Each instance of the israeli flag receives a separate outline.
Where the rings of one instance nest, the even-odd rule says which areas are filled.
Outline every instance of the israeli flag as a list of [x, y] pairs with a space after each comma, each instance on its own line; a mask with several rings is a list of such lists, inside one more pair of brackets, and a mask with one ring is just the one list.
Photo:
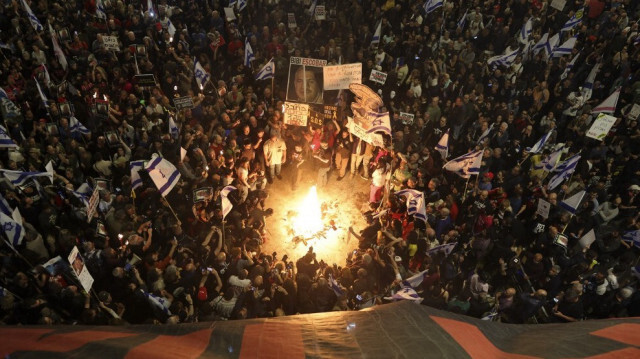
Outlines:
[[463, 15], [457, 23], [457, 27], [461, 29], [462, 30], [464, 30], [465, 24], [466, 26], [466, 22], [468, 11], [468, 7], [467, 9]]
[[574, 57], [567, 65], [560, 77], [562, 81], [563, 80], [566, 79], [570, 71], [572, 71], [573, 67], [574, 67], [577, 60], [580, 55], [580, 53], [577, 53]]
[[633, 244], [636, 248], [640, 248], [640, 230], [634, 230], [636, 231], [631, 231], [624, 234], [621, 239], [629, 243]]
[[96, 0], [96, 16], [100, 19], [106, 20], [107, 19], [107, 15], [105, 11], [104, 4], [103, 6], [102, 0]]
[[88, 208], [89, 206], [89, 201], [93, 193], [93, 189], [90, 185], [85, 182], [81, 185], [74, 191], [72, 191], [72, 194], [76, 197]]
[[25, 0], [21, 0], [21, 3], [24, 9], [31, 24], [36, 32], [44, 30], [42, 25], [38, 19], [34, 14]]
[[395, 192], [396, 195], [401, 196], [405, 196], [407, 201], [407, 215], [414, 215], [415, 218], [420, 219], [426, 222], [427, 219], [426, 214], [426, 209], [424, 197], [424, 193], [420, 191], [411, 189], [405, 189]]
[[172, 41], [176, 32], [176, 28], [175, 27], [169, 19], [167, 25], [167, 30], [170, 35], [170, 40]]
[[5, 90], [1, 87], [0, 88], [0, 99], [9, 99], [8, 95]]
[[599, 73], [601, 67], [601, 63], [596, 63], [598, 64], [594, 65], [587, 78], [584, 83], [582, 91], [583, 99], [584, 102], [588, 101], [591, 97], [592, 96], [593, 86], [598, 73]]
[[197, 59], [195, 60], [194, 61], [194, 76], [199, 87], [202, 90], [206, 84], [209, 80], [210, 75], [207, 72], [202, 66]]
[[489, 66], [503, 66], [507, 67], [511, 65], [519, 54], [520, 50], [518, 48], [508, 53], [501, 55], [496, 56], [489, 58], [487, 62]]
[[153, 294], [145, 292], [146, 298], [147, 296], [148, 301], [152, 306], [161, 311], [165, 314], [169, 316], [171, 315], [169, 308], [171, 304], [168, 300], [163, 297], [159, 297]]
[[275, 74], [275, 64], [272, 57], [272, 59], [256, 74], [256, 80], [263, 80], [273, 78]]
[[563, 26], [561, 30], [561, 32], [565, 32], [571, 30], [581, 23], [584, 15], [584, 8], [582, 8], [575, 13]]
[[237, 4], [238, 10], [239, 11], [240, 11], [244, 10], [247, 6], [247, 0], [238, 0]]
[[480, 137], [477, 141], [476, 144], [478, 145], [482, 145], [485, 139], [489, 138], [490, 135], [493, 129], [495, 124], [493, 123], [492, 123], [489, 128], [482, 133]]
[[575, 46], [577, 39], [575, 36], [570, 38], [561, 45], [556, 48], [552, 53], [552, 57], [559, 57], [570, 54], [573, 49]]
[[169, 119], [168, 123], [169, 127], [169, 132], [173, 139], [178, 139], [179, 135], [179, 129], [174, 120], [172, 116], [170, 116]]
[[441, 138], [435, 148], [441, 155], [441, 156], [443, 160], [447, 158], [448, 156], [448, 150], [449, 134], [449, 130], [447, 130], [447, 131]]
[[4, 127], [0, 124], [0, 148], [17, 148], [18, 146], [11, 138]]
[[43, 103], [46, 108], [49, 108], [48, 102], [48, 98], [46, 96], [43, 92], [38, 81], [34, 78], [39, 94]]
[[541, 50], [545, 48], [548, 41], [548, 33], [545, 33], [540, 39], [533, 47], [532, 50], [535, 56], [536, 55], [541, 51]]
[[[58, 61], [65, 71], [68, 67], [68, 63], [66, 59], [65, 55], [60, 46], [58, 40], [57, 36], [50, 23], [49, 24], [49, 29], [53, 46], [54, 52], [58, 60]], [[49, 86], [48, 81], [45, 85]], [[47, 74], [47, 79], [48, 77], [48, 72]], [[45, 69], [46, 71], [46, 66]]]
[[533, 166], [535, 170], [540, 170], [542, 169], [548, 172], [551, 172], [556, 166], [564, 150], [565, 149], [561, 148], [550, 154], [537, 165]]
[[371, 41], [370, 46], [372, 47], [375, 45], [379, 44], [381, 36], [381, 21], [379, 21], [374, 34]]
[[424, 4], [424, 6], [423, 7], [427, 15], [428, 14], [432, 12], [438, 8], [443, 6], [443, 0], [427, 0]]
[[531, 35], [533, 28], [532, 18], [529, 18], [528, 20], [523, 26], [520, 31], [518, 35], [518, 41], [523, 44], [527, 43], [530, 35]]
[[548, 184], [548, 190], [553, 190], [559, 185], [571, 176], [575, 170], [578, 163], [581, 157], [580, 155], [575, 155], [569, 159], [558, 166], [555, 170], [559, 170], [559, 173], [558, 173], [552, 177]]
[[345, 294], [344, 290], [340, 286], [336, 280], [334, 279], [332, 275], [329, 275], [328, 282], [328, 286], [333, 290], [336, 295], [336, 296], [340, 297], [344, 295]]
[[451, 243], [447, 243], [439, 245], [428, 250], [427, 249], [427, 253], [429, 256], [433, 256], [442, 251], [445, 255], [445, 257], [449, 255], [453, 250], [456, 246], [457, 242], [449, 242]]
[[446, 163], [443, 168], [447, 170], [455, 173], [464, 178], [470, 178], [471, 175], [478, 175], [480, 170], [484, 150], [479, 150], [474, 152], [470, 152], [464, 155], [454, 159]]
[[0, 173], [2, 173], [10, 182], [14, 186], [20, 186], [26, 183], [30, 179], [36, 177], [48, 177], [53, 184], [53, 172], [30, 172], [14, 171], [10, 170], [0, 169]]
[[232, 8], [237, 6], [237, 1], [239, 0], [229, 0], [229, 4], [228, 7]]
[[139, 160], [137, 161], [130, 161], [130, 168], [131, 186], [133, 190], [142, 186], [143, 182], [140, 176], [139, 171], [143, 169], [144, 169], [145, 161], [143, 160]]
[[70, 132], [73, 133], [79, 133], [84, 135], [89, 134], [92, 132], [81, 123], [79, 121], [75, 116], [71, 116], [69, 120], [69, 124]]
[[145, 169], [151, 178], [162, 196], [166, 197], [178, 182], [180, 180], [181, 174], [172, 163], [154, 153], [150, 161], [145, 165]]
[[370, 122], [371, 126], [366, 133], [383, 132], [391, 136], [391, 129], [389, 112], [381, 113], [371, 112], [367, 112], [367, 118]]
[[233, 191], [237, 190], [237, 188], [229, 185], [229, 186], [224, 187], [220, 192], [222, 205], [223, 219], [224, 220], [231, 210], [232, 210], [233, 206], [231, 202], [228, 198], [229, 193]]
[[21, 223], [16, 222], [12, 217], [0, 211], [0, 223], [4, 232], [9, 240], [9, 244], [13, 247], [19, 246], [22, 242], [24, 238], [24, 230]]
[[390, 297], [385, 297], [385, 299], [396, 300], [408, 300], [412, 301], [421, 302], [423, 298], [418, 295], [416, 291], [410, 284], [403, 280], [403, 286], [400, 290], [395, 293]]
[[554, 130], [550, 131], [546, 134], [541, 137], [538, 142], [535, 143], [533, 147], [529, 148], [526, 148], [527, 151], [534, 154], [540, 152], [544, 147], [546, 143], [551, 135], [553, 131]]
[[558, 46], [560, 40], [559, 38], [559, 34], [555, 34], [555, 35], [548, 39], [548, 40], [544, 47], [547, 57], [551, 57], [553, 53]]
[[251, 62], [256, 59], [255, 58], [254, 53], [250, 44], [250, 42], [246, 38], [245, 42], [244, 63], [245, 67], [252, 67]]
[[583, 199], [586, 192], [586, 191], [583, 190], [579, 192], [570, 197], [565, 200], [561, 201], [558, 205], [562, 208], [568, 211], [573, 214], [575, 214], [581, 203]]

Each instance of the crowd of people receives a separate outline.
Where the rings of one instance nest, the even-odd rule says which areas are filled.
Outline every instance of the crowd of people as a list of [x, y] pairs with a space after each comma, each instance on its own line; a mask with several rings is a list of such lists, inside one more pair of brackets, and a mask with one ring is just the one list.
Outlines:
[[[570, 322], [585, 319], [640, 315], [637, 271], [639, 248], [621, 237], [640, 228], [640, 130], [632, 105], [640, 103], [638, 26], [639, 2], [631, 0], [568, 0], [561, 12], [545, 0], [448, 1], [427, 15], [421, 1], [325, 2], [326, 20], [314, 20], [310, 1], [254, 0], [235, 7], [236, 20], [226, 19], [225, 2], [172, 0], [148, 1], [26, 1], [44, 29], [35, 30], [21, 1], [11, 0], [0, 6], [0, 86], [19, 111], [2, 111], [6, 132], [19, 147], [1, 151], [2, 169], [43, 173], [48, 162], [54, 166], [53, 180], [37, 176], [23, 186], [14, 186], [4, 177], [0, 187], [7, 204], [21, 213], [25, 237], [19, 246], [5, 240], [0, 250], [0, 321], [4, 324], [63, 324], [182, 323], [358, 309], [393, 301], [411, 283], [422, 304], [503, 322]], [[342, 263], [317, 259], [312, 247], [301, 259], [264, 251], [265, 226], [274, 210], [267, 208], [270, 186], [299, 186], [301, 172], [317, 173], [317, 186], [354, 186], [372, 181], [367, 228], [349, 230], [360, 242]], [[326, 60], [330, 64], [362, 62], [362, 82], [380, 94], [392, 118], [393, 134], [382, 147], [369, 144], [349, 133], [347, 121], [353, 96], [344, 90], [337, 100], [337, 118], [317, 127], [285, 126], [281, 107], [286, 96], [289, 55]], [[154, 153], [176, 165], [181, 181], [164, 197], [143, 169], [137, 173], [143, 184], [132, 189], [131, 161], [148, 161]], [[469, 181], [441, 168], [446, 161], [435, 148], [444, 133], [449, 133], [449, 159], [480, 148], [484, 151], [480, 174]], [[582, 22], [562, 35], [578, 37], [571, 54], [550, 58], [545, 50], [524, 52], [527, 43], [536, 45], [546, 32], [550, 38], [583, 8]], [[559, 187], [548, 191], [549, 172], [537, 166], [563, 142], [563, 160], [579, 152], [582, 156], [573, 175]], [[585, 136], [595, 117], [590, 110], [621, 86], [616, 112], [618, 120], [605, 138], [598, 140]], [[408, 215], [404, 197], [394, 192], [410, 188], [424, 193], [427, 221]], [[97, 211], [88, 219], [86, 198], [76, 192], [85, 184], [100, 188]], [[602, 65], [588, 101], [580, 101], [581, 88], [596, 63]], [[523, 50], [509, 66], [489, 66], [486, 59], [519, 48]], [[64, 263], [75, 246], [83, 256], [77, 268], [66, 265], [43, 266], [59, 255]], [[581, 190], [588, 192], [574, 216], [559, 204]], [[275, 64], [275, 80], [257, 81], [254, 74], [272, 58]], [[194, 59], [212, 76], [201, 89], [194, 78]], [[237, 189], [227, 194], [234, 208], [224, 217], [221, 190], [230, 184]], [[85, 266], [95, 281], [88, 292], [75, 274]], [[388, 74], [384, 85], [368, 80], [372, 68]], [[193, 108], [175, 109], [174, 98], [192, 97]], [[245, 38], [256, 56], [251, 66], [244, 66]], [[527, 150], [550, 131], [544, 150], [531, 154]], [[597, 239], [584, 249], [578, 241], [593, 228]], [[551, 203], [547, 219], [536, 211], [539, 198]], [[534, 26], [523, 43], [517, 38], [529, 18]], [[116, 36], [120, 51], [106, 49], [105, 36]], [[55, 53], [51, 37], [55, 36], [68, 63]], [[414, 113], [414, 122], [401, 122], [399, 112]], [[153, 74], [156, 85], [143, 82], [139, 74]], [[298, 27], [289, 27], [288, 12], [294, 14]], [[568, 243], [557, 243], [557, 233], [566, 233]], [[433, 250], [436, 246], [454, 243], [446, 252]], [[380, 41], [371, 43], [379, 21]], [[561, 75], [579, 52], [566, 78]], [[481, 142], [477, 141], [490, 126], [494, 128]], [[178, 132], [169, 131], [171, 120], [177, 124]]]

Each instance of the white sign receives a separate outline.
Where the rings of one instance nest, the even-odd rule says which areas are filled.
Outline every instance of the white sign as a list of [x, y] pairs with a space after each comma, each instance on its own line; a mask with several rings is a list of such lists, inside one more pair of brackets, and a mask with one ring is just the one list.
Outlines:
[[640, 115], [640, 105], [637, 104], [633, 104], [627, 115], [628, 118], [632, 120], [637, 120]]
[[80, 254], [76, 245], [74, 247], [68, 257], [69, 262], [81, 285], [86, 292], [90, 292], [94, 280], [87, 268], [85, 262], [83, 258]]
[[601, 141], [605, 138], [616, 121], [616, 117], [608, 115], [602, 113], [598, 115], [598, 116], [585, 136]]
[[542, 199], [539, 199], [537, 208], [536, 215], [539, 215], [545, 219], [547, 219], [549, 215], [550, 211], [551, 205], [550, 203]]
[[372, 69], [371, 72], [369, 80], [370, 80], [379, 84], [384, 85], [386, 81], [387, 77], [387, 73], [382, 72], [374, 69]]
[[119, 48], [118, 40], [116, 36], [104, 36], [102, 37], [103, 41], [103, 44], [105, 49], [109, 51], [120, 51], [120, 46]]
[[385, 147], [384, 146], [382, 135], [375, 133], [367, 133], [365, 128], [361, 126], [358, 122], [358, 120], [354, 120], [352, 117], [348, 117], [348, 122], [347, 127], [352, 134], [357, 137], [362, 139], [362, 140], [375, 146]]
[[355, 64], [350, 64], [330, 66], [325, 66], [323, 74], [324, 90], [333, 90], [348, 89], [351, 83], [356, 83], [360, 84], [362, 81], [362, 63], [353, 63]]
[[589, 248], [592, 243], [596, 240], [596, 236], [594, 230], [592, 229], [584, 235], [579, 241], [580, 244], [582, 248]]
[[399, 112], [399, 118], [402, 123], [406, 125], [410, 125], [413, 124], [414, 119], [415, 115], [410, 113]]
[[100, 199], [99, 196], [99, 187], [95, 186], [94, 190], [91, 196], [87, 205], [87, 223], [90, 223], [93, 218], [97, 208]]
[[303, 126], [307, 126], [308, 117], [309, 111], [309, 105], [301, 103], [285, 102], [284, 105], [284, 122], [286, 125]]
[[295, 14], [293, 13], [288, 13], [288, 26], [290, 29], [294, 29], [297, 28], [297, 22], [296, 24]]
[[233, 10], [233, 8], [227, 7], [224, 8], [225, 17], [227, 21], [232, 21], [237, 19]]
[[564, 8], [566, 4], [566, 0], [553, 0], [550, 6], [560, 11], [562, 11]]
[[325, 6], [323, 5], [319, 5], [315, 7], [315, 19], [318, 20], [326, 20], [326, 13]]

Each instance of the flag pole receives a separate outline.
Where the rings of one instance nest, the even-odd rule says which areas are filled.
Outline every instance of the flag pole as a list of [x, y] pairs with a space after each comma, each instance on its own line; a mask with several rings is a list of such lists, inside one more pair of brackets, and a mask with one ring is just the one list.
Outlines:
[[271, 96], [272, 104], [274, 107], [275, 109], [274, 96], [274, 81], [275, 75], [273, 75], [271, 79]]
[[466, 196], [468, 184], [470, 179], [470, 175], [468, 179], [467, 177], [467, 179], [464, 190], [463, 195], [462, 203], [463, 202], [466, 200]]
[[162, 197], [162, 198], [164, 202], [170, 210], [177, 221], [181, 223], [181, 222], [177, 215], [170, 204], [166, 199], [166, 197]]
[[531, 154], [529, 153], [528, 153], [523, 160], [519, 163], [518, 162], [518, 166], [522, 166], [523, 163], [529, 158]]

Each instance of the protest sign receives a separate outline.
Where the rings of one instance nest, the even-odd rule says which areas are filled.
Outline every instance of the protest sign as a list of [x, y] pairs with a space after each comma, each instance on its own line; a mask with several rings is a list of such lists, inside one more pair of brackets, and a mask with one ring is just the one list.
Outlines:
[[370, 80], [377, 83], [381, 85], [384, 85], [386, 81], [387, 77], [387, 73], [382, 72], [374, 69], [372, 69], [371, 72], [369, 80]]
[[596, 240], [596, 236], [594, 230], [595, 229], [592, 229], [584, 235], [579, 241], [580, 246], [583, 248], [589, 248], [592, 243]]
[[233, 8], [229, 7], [224, 7], [224, 11], [226, 20], [228, 21], [232, 21], [237, 19], [233, 10]]
[[194, 108], [194, 104], [192, 98], [189, 96], [184, 97], [174, 98], [173, 101], [174, 105], [178, 111], [185, 109], [190, 109]]
[[551, 7], [558, 10], [558, 11], [562, 11], [564, 8], [566, 4], [566, 0], [553, 0], [551, 4]]
[[549, 215], [550, 211], [551, 205], [550, 203], [542, 199], [539, 199], [538, 202], [536, 213], [536, 215], [539, 215], [545, 219], [547, 219]]
[[325, 6], [323, 5], [319, 5], [315, 7], [315, 20], [326, 20], [326, 13]]
[[156, 82], [155, 78], [153, 74], [138, 74], [140, 75], [135, 75], [134, 78], [137, 84], [142, 87], [154, 87], [156, 86]]
[[86, 266], [83, 258], [80, 254], [77, 246], [74, 246], [71, 252], [68, 257], [68, 260], [82, 287], [86, 292], [90, 292], [94, 280], [89, 272]]
[[601, 141], [605, 138], [616, 121], [616, 117], [600, 113], [585, 136]]
[[104, 36], [102, 37], [103, 41], [103, 44], [105, 49], [109, 51], [120, 51], [120, 46], [119, 48], [118, 40], [116, 36]]
[[414, 120], [415, 115], [413, 114], [402, 112], [399, 113], [399, 118], [402, 123], [406, 125], [412, 125]]
[[97, 209], [97, 208], [99, 201], [99, 186], [95, 186], [94, 190], [91, 196], [87, 205], [87, 223], [91, 222]]
[[284, 102], [284, 122], [286, 125], [303, 126], [307, 126], [309, 111], [309, 104], [294, 103], [290, 102]]
[[289, 29], [293, 29], [297, 28], [297, 25], [294, 13], [289, 13], [287, 14], [288, 18], [288, 27]]
[[337, 106], [325, 105], [324, 108], [324, 119], [327, 120], [331, 121], [336, 120], [337, 122]]
[[633, 104], [633, 105], [627, 114], [627, 117], [632, 120], [637, 120], [640, 115], [640, 105], [636, 104]]
[[367, 131], [363, 126], [362, 128], [361, 122], [351, 117], [348, 117], [348, 122], [347, 127], [352, 134], [357, 137], [362, 139], [362, 140], [375, 146], [384, 147], [384, 142], [381, 134], [374, 133], [367, 133]]
[[328, 61], [318, 59], [295, 57], [291, 57], [290, 62], [288, 79], [286, 100], [306, 103], [323, 104], [323, 68]]
[[325, 117], [324, 110], [322, 109], [318, 110], [318, 109], [311, 106], [309, 108], [308, 125], [316, 128], [321, 127], [324, 125]]
[[338, 65], [324, 67], [323, 72], [324, 90], [333, 90], [348, 89], [351, 83], [356, 83], [360, 84], [362, 81], [362, 63], [356, 63], [352, 64]]

